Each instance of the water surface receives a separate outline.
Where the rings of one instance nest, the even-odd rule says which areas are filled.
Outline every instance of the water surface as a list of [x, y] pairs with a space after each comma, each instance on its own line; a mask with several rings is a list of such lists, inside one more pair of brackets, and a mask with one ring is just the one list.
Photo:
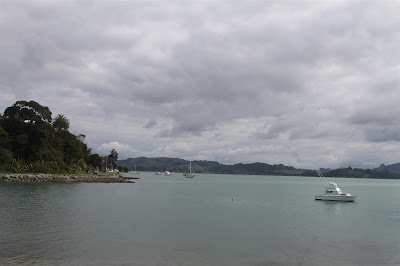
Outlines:
[[36, 184], [12, 184], [0, 183], [0, 264], [86, 264], [191, 265], [251, 265], [292, 264], [322, 265], [331, 264], [400, 264], [400, 180], [335, 179], [343, 191], [360, 195], [355, 203], [314, 201], [314, 195], [323, 192], [322, 179], [311, 177], [246, 176], [236, 175], [215, 175], [197, 174], [194, 179], [186, 179], [180, 174], [169, 176], [158, 176], [153, 173], [140, 173], [141, 179], [134, 184], [62, 184], [58, 183]]

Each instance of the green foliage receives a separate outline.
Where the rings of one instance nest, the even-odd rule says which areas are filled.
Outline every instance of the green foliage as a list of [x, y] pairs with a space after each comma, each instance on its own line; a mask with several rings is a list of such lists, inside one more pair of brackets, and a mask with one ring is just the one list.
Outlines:
[[341, 177], [362, 178], [366, 178], [385, 179], [398, 179], [400, 178], [400, 174], [399, 173], [391, 172], [386, 169], [382, 170], [360, 169], [348, 167], [349, 168], [342, 168], [330, 171], [330, 172], [323, 174], [327, 177]]
[[101, 167], [102, 160], [99, 155], [92, 155], [91, 151], [83, 141], [85, 136], [81, 134], [76, 136], [68, 131], [69, 125], [69, 121], [64, 115], [59, 115], [51, 125], [51, 113], [48, 107], [44, 107], [36, 102], [17, 101], [13, 106], [7, 108], [3, 116], [0, 120], [0, 171], [11, 172], [56, 173], [80, 173], [90, 168]]
[[3, 166], [10, 164], [14, 160], [12, 152], [8, 149], [3, 149], [5, 148], [0, 147], [0, 170], [2, 165]]
[[77, 164], [79, 168], [78, 170], [82, 171], [86, 171], [87, 167], [86, 162], [82, 159], [81, 158], [78, 162], [78, 164]]
[[[263, 163], [242, 164], [242, 163], [231, 165], [226, 165], [211, 161], [192, 161], [192, 167], [196, 173], [205, 173], [228, 174], [258, 175], [301, 175], [307, 170], [299, 169], [295, 169], [294, 167], [286, 166], [281, 164], [275, 165], [271, 165]], [[150, 158], [140, 157], [138, 158], [130, 158], [126, 160], [120, 160], [116, 162], [119, 165], [133, 170], [136, 164], [138, 171], [164, 171], [166, 170], [176, 172], [186, 172], [188, 167], [189, 162], [185, 160], [177, 158], [167, 158], [163, 157], [157, 158]]]
[[6, 148], [8, 146], [9, 140], [8, 134], [3, 128], [0, 122], [0, 147]]
[[7, 108], [4, 113], [5, 117], [22, 121], [27, 121], [31, 124], [39, 122], [44, 122], [51, 123], [51, 116], [52, 114], [47, 106], [42, 106], [38, 103], [34, 101], [18, 101], [12, 106]]
[[65, 115], [59, 114], [53, 121], [52, 126], [57, 130], [68, 130], [70, 125], [69, 119], [64, 116]]
[[[192, 166], [196, 173], [234, 174], [253, 175], [267, 175], [290, 176], [319, 176], [315, 170], [299, 169], [281, 164], [272, 165], [264, 163], [241, 164], [226, 165], [211, 161], [192, 161]], [[164, 171], [183, 172], [187, 171], [189, 161], [177, 158], [150, 158], [140, 157], [138, 158], [130, 158], [126, 160], [121, 160], [117, 161], [119, 166], [126, 167], [134, 170], [135, 164], [140, 171]], [[349, 167], [347, 168], [332, 170], [328, 170], [323, 174], [327, 177], [343, 177], [362, 178], [391, 179], [400, 179], [400, 173], [391, 172], [387, 170], [358, 169]]]
[[56, 162], [46, 161], [36, 161], [28, 165], [28, 172], [37, 173], [53, 173], [57, 171], [58, 171], [59, 168]]
[[118, 160], [118, 154], [116, 150], [114, 149], [113, 148], [110, 152], [110, 154], [108, 156], [109, 158], [115, 161]]
[[118, 159], [118, 152], [114, 149], [113, 148], [110, 152], [109, 156], [108, 154], [108, 159], [112, 166], [112, 168], [116, 168], [117, 166], [116, 162]]
[[50, 142], [54, 135], [54, 129], [50, 125], [46, 123], [30, 124], [25, 123], [18, 120], [10, 119], [4, 119], [2, 122], [4, 130], [8, 132], [9, 141], [8, 146], [12, 151], [15, 158], [29, 162], [37, 160], [48, 160], [50, 156]]
[[29, 166], [21, 161], [14, 159], [13, 159], [11, 163], [9, 165], [8, 164], [6, 169], [9, 171], [17, 173], [28, 172]]
[[94, 168], [96, 169], [100, 169], [102, 168], [102, 164], [103, 160], [102, 159], [99, 155], [100, 154], [93, 154], [89, 156], [88, 163], [90, 165]]

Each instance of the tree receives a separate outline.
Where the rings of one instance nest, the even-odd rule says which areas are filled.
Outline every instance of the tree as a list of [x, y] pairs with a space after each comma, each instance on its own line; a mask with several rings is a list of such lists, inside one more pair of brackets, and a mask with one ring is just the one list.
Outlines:
[[88, 161], [88, 165], [89, 163], [92, 167], [101, 169], [102, 165], [102, 159], [99, 154], [94, 154], [90, 155]]
[[68, 130], [70, 125], [69, 119], [64, 116], [65, 115], [59, 114], [58, 114], [55, 119], [54, 119], [52, 124], [53, 126], [56, 130]]
[[[69, 125], [69, 120], [63, 115], [58, 115], [52, 123], [50, 109], [33, 101], [17, 101], [15, 104], [7, 108], [0, 118], [0, 171], [14, 171], [67, 172], [85, 170], [91, 158], [91, 150], [84, 141], [86, 137], [81, 134], [77, 136], [73, 135], [68, 131]], [[96, 167], [101, 167], [98, 158], [93, 158], [93, 165]], [[17, 162], [17, 166], [13, 165]]]
[[5, 147], [3, 148], [7, 147], [9, 139], [8, 134], [3, 128], [0, 123], [0, 147]]
[[113, 148], [110, 152], [110, 155], [109, 153], [108, 158], [111, 163], [111, 164], [113, 167], [114, 169], [116, 166], [116, 160], [118, 160], [118, 154], [116, 150], [114, 149]]
[[81, 158], [78, 162], [78, 165], [80, 169], [78, 170], [82, 171], [85, 171], [87, 168], [86, 162], [82, 159]]
[[27, 121], [32, 124], [39, 122], [45, 122], [50, 123], [52, 119], [51, 118], [52, 113], [47, 106], [43, 106], [38, 103], [34, 101], [18, 101], [12, 106], [7, 108], [4, 113], [4, 117], [18, 120], [23, 121]]
[[84, 143], [85, 141], [86, 135], [82, 134], [78, 134], [77, 139], [82, 142]]
[[118, 160], [118, 152], [114, 149], [113, 148], [110, 152], [110, 155], [109, 153], [108, 158], [114, 160], [114, 161]]
[[57, 131], [56, 137], [60, 138], [62, 142], [62, 146], [61, 150], [63, 151], [64, 162], [68, 164], [76, 163], [80, 159], [84, 159], [84, 160], [88, 159], [90, 151], [85, 143], [82, 143], [82, 142], [78, 140], [76, 136], [67, 131], [63, 130], [64, 131]]
[[[9, 143], [9, 137], [7, 132], [5, 131], [0, 122], [0, 166], [5, 165], [9, 163], [13, 160], [13, 156], [12, 152], [8, 149]], [[0, 117], [1, 119], [1, 115], [0, 113]]]

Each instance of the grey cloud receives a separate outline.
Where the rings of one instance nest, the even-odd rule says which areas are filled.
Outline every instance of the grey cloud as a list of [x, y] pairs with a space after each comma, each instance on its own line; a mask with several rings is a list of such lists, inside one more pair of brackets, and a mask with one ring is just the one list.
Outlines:
[[[341, 2], [308, 2], [253, 1], [233, 4], [222, 1], [217, 4], [210, 2], [185, 3], [172, 1], [167, 3], [141, 2], [74, 1], [66, 2], [36, 1], [22, 4], [14, 1], [4, 1], [0, 13], [2, 19], [0, 51], [0, 90], [9, 96], [0, 103], [10, 106], [15, 99], [30, 98], [50, 107], [54, 113], [64, 113], [71, 121], [71, 127], [78, 132], [87, 134], [87, 141], [95, 147], [108, 147], [109, 143], [119, 143], [127, 155], [130, 150], [144, 155], [162, 153], [187, 156], [176, 143], [193, 141], [200, 144], [189, 152], [204, 159], [220, 159], [230, 163], [240, 161], [240, 150], [255, 161], [266, 161], [265, 153], [277, 163], [312, 166], [316, 157], [324, 158], [317, 162], [325, 167], [351, 161], [351, 155], [373, 162], [374, 158], [362, 156], [371, 144], [375, 151], [387, 149], [386, 141], [398, 141], [397, 128], [398, 101], [399, 21], [396, 2], [389, 6], [381, 3], [353, 1]], [[311, 142], [336, 148], [319, 151]], [[346, 148], [353, 142], [360, 153], [350, 153]], [[376, 153], [375, 161], [383, 162], [378, 157], [387, 158], [383, 151]], [[265, 145], [265, 150], [256, 150], [261, 145]], [[218, 140], [209, 136], [220, 136]]]
[[370, 110], [358, 113], [357, 113], [353, 116], [352, 116], [350, 121], [358, 125], [369, 125], [377, 127], [382, 127], [390, 125], [400, 122], [393, 112], [387, 112], [380, 110]]
[[255, 136], [262, 139], [273, 139], [277, 138], [282, 134], [286, 132], [290, 129], [290, 125], [287, 123], [282, 123], [278, 121], [275, 122], [275, 123], [271, 125], [267, 125], [262, 129], [261, 129], [254, 133]]
[[40, 45], [37, 44], [25, 43], [24, 53], [21, 60], [22, 60], [24, 66], [28, 68], [39, 68], [43, 67], [44, 61], [43, 56], [44, 58], [44, 52]]
[[157, 125], [157, 121], [153, 120], [149, 120], [145, 125], [144, 127], [147, 128], [152, 128]]
[[370, 128], [366, 129], [366, 136], [367, 140], [374, 142], [384, 142], [395, 141], [399, 142], [400, 140], [400, 126], [398, 125], [393, 125], [395, 126], [386, 127], [382, 127]]

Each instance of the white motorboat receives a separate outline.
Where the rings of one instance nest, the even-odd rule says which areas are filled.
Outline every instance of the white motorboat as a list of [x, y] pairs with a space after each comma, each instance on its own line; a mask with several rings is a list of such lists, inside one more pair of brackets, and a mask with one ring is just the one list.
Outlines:
[[184, 173], [185, 178], [194, 178], [194, 176], [195, 176], [193, 171], [192, 170], [191, 162], [190, 160], [188, 171], [188, 173]]
[[165, 171], [164, 174], [164, 176], [171, 176], [172, 175], [171, 172], [167, 171]]
[[317, 195], [315, 196], [315, 200], [337, 201], [341, 201], [354, 202], [358, 196], [356, 195], [352, 195], [348, 193], [343, 193], [340, 188], [336, 183], [332, 182], [326, 182], [325, 178], [319, 170], [317, 170], [318, 174], [323, 178], [326, 184], [323, 194]]
[[161, 175], [161, 173], [160, 172], [156, 172], [155, 175]]

